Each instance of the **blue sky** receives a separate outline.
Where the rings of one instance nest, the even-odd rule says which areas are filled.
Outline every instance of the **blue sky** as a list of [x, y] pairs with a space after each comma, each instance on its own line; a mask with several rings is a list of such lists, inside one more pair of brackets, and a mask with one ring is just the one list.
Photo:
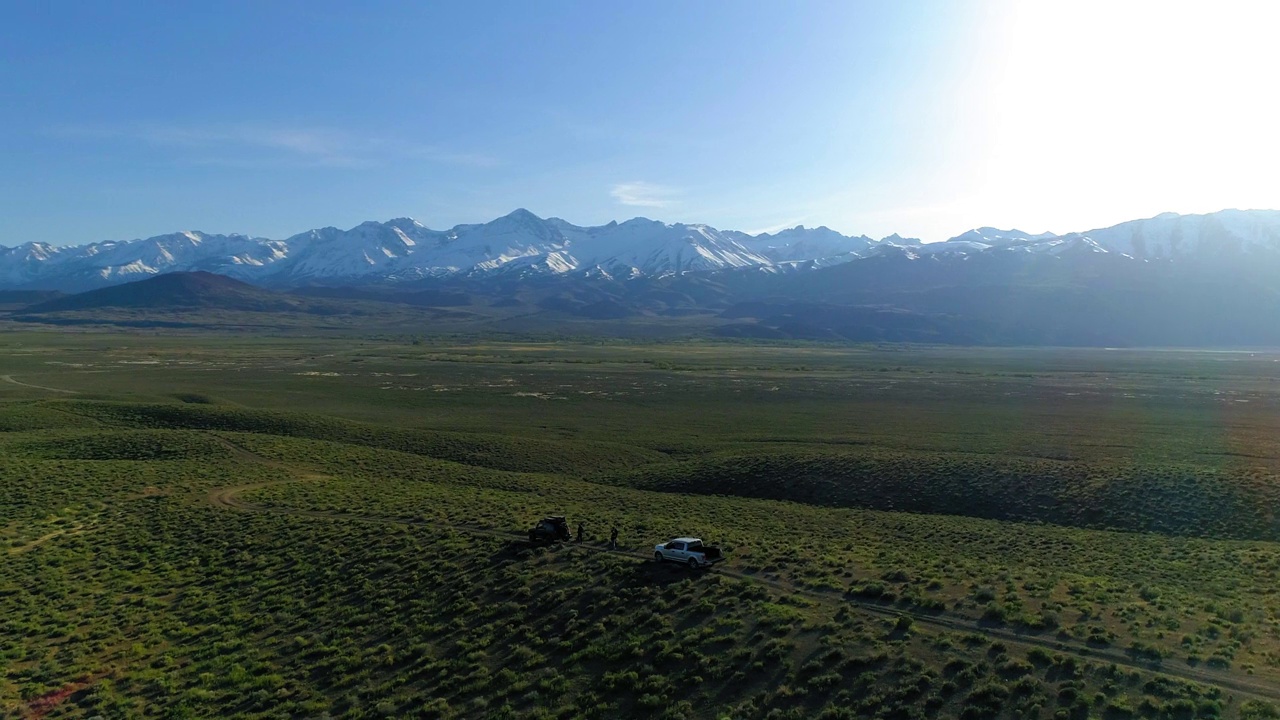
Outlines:
[[585, 225], [642, 216], [758, 232], [802, 223], [879, 236], [895, 232], [936, 241], [981, 224], [1063, 232], [1161, 213], [1280, 206], [1274, 77], [1280, 54], [1269, 32], [1280, 18], [1271, 3], [980, 2], [432, 3], [229, 2], [209, 3], [24, 3], [0, 0], [0, 245], [39, 240], [60, 244], [142, 237], [185, 228], [281, 237], [313, 227], [411, 215], [431, 227], [485, 221], [519, 207]]

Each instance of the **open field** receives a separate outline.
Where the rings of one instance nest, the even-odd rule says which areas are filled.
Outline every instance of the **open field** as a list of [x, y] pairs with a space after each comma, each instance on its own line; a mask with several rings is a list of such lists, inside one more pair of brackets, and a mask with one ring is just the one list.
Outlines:
[[[21, 717], [319, 716], [356, 717], [1280, 717], [1280, 523], [1274, 515], [1280, 490], [1280, 354], [609, 342], [547, 344], [387, 337], [351, 339], [23, 333], [3, 336], [0, 357], [0, 714]], [[707, 574], [648, 561], [653, 542], [688, 532], [721, 544], [731, 559]], [[552, 511], [588, 522], [588, 543], [529, 549], [519, 533]], [[611, 523], [621, 528], [622, 551], [603, 552], [601, 540]]]

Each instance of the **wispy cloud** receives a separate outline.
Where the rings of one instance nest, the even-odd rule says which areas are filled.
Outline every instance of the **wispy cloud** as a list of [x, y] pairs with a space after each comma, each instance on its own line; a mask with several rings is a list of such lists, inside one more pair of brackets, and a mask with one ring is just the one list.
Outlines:
[[611, 196], [621, 204], [627, 206], [657, 208], [667, 208], [677, 203], [677, 192], [674, 188], [641, 181], [633, 181], [614, 185], [610, 192]]
[[500, 161], [488, 155], [458, 151], [439, 146], [390, 138], [362, 136], [330, 128], [278, 126], [253, 124], [230, 124], [212, 125], [190, 124], [91, 125], [57, 125], [48, 132], [57, 137], [76, 140], [105, 140], [140, 143], [153, 147], [180, 152], [182, 161], [200, 164], [231, 165], [297, 165], [323, 167], [377, 167], [405, 161], [422, 161], [438, 164], [481, 168], [498, 166]]

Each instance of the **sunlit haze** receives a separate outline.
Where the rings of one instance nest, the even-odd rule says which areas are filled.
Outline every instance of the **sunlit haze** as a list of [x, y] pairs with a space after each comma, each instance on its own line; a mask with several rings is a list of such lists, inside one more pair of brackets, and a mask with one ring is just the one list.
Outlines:
[[985, 89], [973, 99], [982, 108], [973, 113], [975, 143], [970, 160], [977, 171], [972, 195], [957, 187], [937, 212], [938, 218], [991, 218], [1002, 224], [1079, 230], [1166, 211], [1209, 212], [1228, 207], [1274, 207], [1280, 204], [1280, 179], [1274, 170], [1280, 162], [1280, 98], [1270, 90], [1280, 55], [1272, 30], [1280, 24], [1280, 5], [1269, 3], [1015, 3], [1001, 20], [1000, 42], [989, 43], [978, 65], [991, 74], [978, 83]]
[[991, 2], [914, 3], [537, 3], [427, 7], [413, 3], [379, 3], [371, 8], [335, 3], [45, 6], [9, 3], [0, 18], [0, 245], [38, 240], [61, 244], [139, 237], [186, 228], [282, 237], [312, 227], [410, 215], [434, 228], [490, 220], [517, 207], [587, 225], [641, 216], [757, 232], [802, 224], [879, 237], [893, 232], [937, 241], [979, 225], [1068, 232], [1169, 212], [1280, 207], [1280, 98], [1275, 91], [1280, 5], [1268, 2]]

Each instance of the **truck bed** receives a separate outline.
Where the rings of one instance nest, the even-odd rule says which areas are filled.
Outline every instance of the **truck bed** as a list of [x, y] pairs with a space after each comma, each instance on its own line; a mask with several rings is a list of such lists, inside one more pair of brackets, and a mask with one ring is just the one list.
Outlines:
[[703, 546], [689, 547], [690, 552], [701, 552], [708, 562], [714, 562], [724, 559], [719, 546]]

